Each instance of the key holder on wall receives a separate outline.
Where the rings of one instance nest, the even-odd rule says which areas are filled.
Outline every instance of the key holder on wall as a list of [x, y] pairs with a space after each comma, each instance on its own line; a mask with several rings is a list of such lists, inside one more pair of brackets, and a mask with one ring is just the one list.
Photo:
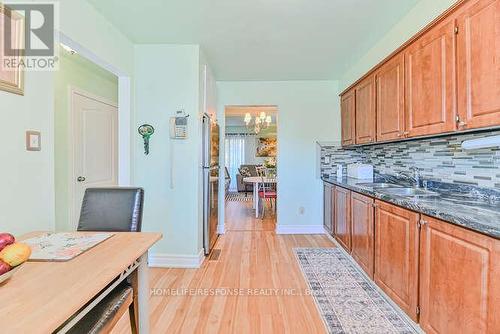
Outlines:
[[142, 124], [138, 129], [138, 133], [142, 136], [144, 143], [144, 154], [147, 155], [149, 154], [149, 140], [155, 131], [153, 126], [148, 124]]

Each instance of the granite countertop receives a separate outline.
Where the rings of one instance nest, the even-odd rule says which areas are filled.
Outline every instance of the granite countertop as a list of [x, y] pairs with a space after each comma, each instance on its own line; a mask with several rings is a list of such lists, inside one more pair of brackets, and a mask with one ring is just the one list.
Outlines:
[[[373, 186], [360, 184], [374, 182], [370, 180], [363, 180], [345, 177], [340, 179], [334, 175], [321, 177], [323, 181], [332, 184], [372, 197], [454, 224], [495, 238], [500, 239], [500, 191], [492, 190], [476, 189], [470, 186], [435, 182], [429, 182], [426, 189], [434, 193], [427, 195], [408, 195], [402, 196], [387, 193], [387, 189], [377, 188]], [[388, 180], [381, 176], [376, 176], [375, 182], [387, 182], [402, 186], [410, 186], [412, 185], [400, 180]]]

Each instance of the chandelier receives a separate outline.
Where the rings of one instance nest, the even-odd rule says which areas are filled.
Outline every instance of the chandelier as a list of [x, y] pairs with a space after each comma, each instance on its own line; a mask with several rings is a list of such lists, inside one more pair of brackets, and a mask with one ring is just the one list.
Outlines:
[[260, 133], [261, 130], [264, 129], [268, 128], [272, 122], [272, 118], [271, 115], [266, 115], [266, 113], [264, 112], [260, 112], [260, 114], [253, 119], [250, 113], [246, 113], [244, 119], [245, 124], [248, 130], [252, 131], [256, 134]]

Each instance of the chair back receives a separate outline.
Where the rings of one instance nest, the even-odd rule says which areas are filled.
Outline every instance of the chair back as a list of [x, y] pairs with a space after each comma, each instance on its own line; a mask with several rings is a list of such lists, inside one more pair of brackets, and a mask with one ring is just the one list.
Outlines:
[[[275, 192], [276, 190], [276, 183], [274, 182], [270, 182], [268, 181], [272, 179], [263, 176], [261, 178], [261, 182], [259, 182], [258, 187], [259, 188], [258, 190], [259, 192], [263, 192], [263, 196], [266, 197], [266, 192], [271, 192], [271, 191]], [[274, 179], [271, 180], [275, 181], [274, 180]]]
[[90, 188], [86, 189], [82, 203], [80, 218], [77, 231], [105, 231], [128, 232], [141, 232], [144, 200], [144, 190], [141, 188], [131, 188], [115, 187], [113, 188]]
[[257, 176], [261, 176], [262, 177], [266, 176], [266, 171], [265, 167], [261, 166], [257, 166], [256, 168], [257, 174]]

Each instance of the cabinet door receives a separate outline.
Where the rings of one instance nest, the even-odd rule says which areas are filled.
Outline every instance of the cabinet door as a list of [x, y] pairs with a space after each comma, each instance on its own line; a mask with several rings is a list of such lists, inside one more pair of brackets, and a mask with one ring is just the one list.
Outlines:
[[375, 81], [374, 76], [370, 76], [362, 81], [355, 89], [355, 135], [356, 139], [354, 143], [359, 144], [369, 143], [375, 141], [376, 133], [375, 94]]
[[376, 73], [376, 128], [377, 132], [376, 141], [382, 141], [392, 140], [402, 138], [405, 130], [404, 111], [404, 58], [402, 54], [398, 54], [382, 66]]
[[415, 321], [417, 321], [418, 281], [418, 244], [419, 240], [418, 227], [419, 214], [376, 200], [376, 207], [375, 232], [375, 264], [374, 279], [375, 283]]
[[352, 243], [352, 256], [366, 273], [373, 279], [374, 261], [374, 200], [371, 198], [357, 193], [351, 192], [351, 199]]
[[354, 90], [350, 90], [341, 97], [341, 126], [342, 146], [346, 146], [355, 144], [355, 97]]
[[423, 216], [424, 223], [421, 231], [420, 264], [420, 301], [421, 307], [420, 324], [424, 331], [430, 333], [500, 333], [500, 241], [452, 225], [429, 217]]
[[333, 203], [334, 197], [334, 186], [330, 184], [324, 183], [324, 228], [329, 234], [333, 235], [333, 223], [334, 219], [333, 215], [334, 209], [334, 201]]
[[335, 206], [334, 210], [335, 222], [335, 236], [337, 241], [350, 253], [351, 249], [351, 221], [350, 198], [350, 191], [339, 187], [335, 187], [334, 195], [335, 197]]
[[458, 19], [457, 51], [458, 75], [458, 93], [459, 129], [463, 129], [496, 126], [500, 125], [500, 0], [476, 0], [468, 2], [460, 12]]
[[455, 46], [454, 21], [451, 16], [440, 23], [409, 46], [405, 52], [405, 61], [406, 118], [406, 130], [409, 137], [442, 133], [454, 131], [455, 127], [456, 106], [455, 97]]

